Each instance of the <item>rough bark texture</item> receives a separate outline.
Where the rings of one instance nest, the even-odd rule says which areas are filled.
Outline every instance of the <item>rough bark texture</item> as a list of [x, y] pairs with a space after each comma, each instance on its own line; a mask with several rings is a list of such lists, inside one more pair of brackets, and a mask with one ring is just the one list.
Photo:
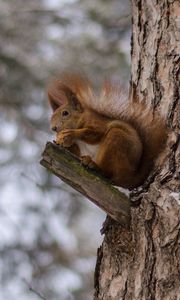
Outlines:
[[132, 5], [133, 25], [132, 32], [132, 82], [137, 86], [137, 90], [140, 100], [145, 100], [149, 106], [159, 110], [165, 117], [168, 125], [171, 129], [165, 154], [165, 160], [159, 173], [149, 185], [148, 189], [132, 194], [132, 199], [137, 205], [130, 210], [132, 219], [130, 232], [108, 218], [103, 228], [105, 235], [103, 244], [98, 250], [98, 256], [95, 275], [95, 300], [118, 300], [122, 299], [131, 300], [142, 300], [154, 299], [171, 300], [180, 299], [180, 130], [180, 101], [179, 97], [180, 79], [179, 69], [180, 65], [180, 1], [160, 0], [153, 1], [133, 0]]
[[130, 201], [127, 196], [110, 184], [110, 182], [101, 175], [92, 170], [88, 169], [81, 164], [79, 159], [73, 155], [65, 149], [50, 142], [48, 142], [44, 151], [42, 155], [43, 157], [40, 163], [45, 167], [71, 186], [78, 191], [88, 198], [107, 213], [110, 216], [124, 227], [129, 228], [130, 222]]

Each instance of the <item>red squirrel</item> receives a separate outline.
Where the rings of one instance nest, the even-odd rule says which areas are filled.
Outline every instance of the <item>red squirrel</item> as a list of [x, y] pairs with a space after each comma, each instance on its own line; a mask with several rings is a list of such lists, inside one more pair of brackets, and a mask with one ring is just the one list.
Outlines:
[[137, 187], [143, 183], [151, 171], [154, 161], [163, 149], [167, 135], [167, 131], [163, 119], [156, 114], [139, 101], [135, 95], [128, 100], [122, 89], [114, 86], [108, 82], [105, 83], [99, 95], [94, 92], [89, 80], [78, 75], [65, 74], [56, 79], [49, 85], [48, 92], [49, 101], [53, 111], [51, 122], [51, 129], [57, 132], [56, 143], [67, 148], [81, 159], [83, 163], [91, 168], [101, 170], [103, 174], [112, 181], [113, 184], [119, 186], [130, 189]]

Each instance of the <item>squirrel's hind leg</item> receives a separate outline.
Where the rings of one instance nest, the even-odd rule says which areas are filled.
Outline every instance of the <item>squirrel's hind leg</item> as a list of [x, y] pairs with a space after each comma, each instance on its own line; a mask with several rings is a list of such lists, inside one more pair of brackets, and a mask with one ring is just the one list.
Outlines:
[[96, 162], [98, 166], [107, 177], [116, 185], [126, 188], [131, 188], [137, 171], [137, 167], [141, 153], [138, 153], [137, 149], [136, 140], [132, 134], [129, 134], [120, 128], [116, 128], [112, 127], [107, 133], [104, 139], [100, 145], [100, 148], [97, 155]]

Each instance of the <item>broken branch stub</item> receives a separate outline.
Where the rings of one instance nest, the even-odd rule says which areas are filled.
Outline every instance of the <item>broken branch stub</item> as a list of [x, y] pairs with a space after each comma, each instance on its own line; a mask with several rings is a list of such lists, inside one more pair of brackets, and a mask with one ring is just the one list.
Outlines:
[[111, 185], [111, 183], [100, 174], [83, 166], [78, 158], [64, 148], [50, 142], [48, 142], [42, 155], [41, 165], [42, 165], [76, 190], [83, 194], [87, 198], [89, 199], [99, 207], [102, 209], [110, 216], [124, 227], [129, 228], [130, 222], [130, 201], [126, 195], [118, 190], [118, 189]]

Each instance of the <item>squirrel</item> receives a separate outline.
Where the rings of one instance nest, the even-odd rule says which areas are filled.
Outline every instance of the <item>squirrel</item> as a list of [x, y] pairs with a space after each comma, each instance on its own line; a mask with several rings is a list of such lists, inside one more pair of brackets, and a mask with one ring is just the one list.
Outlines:
[[56, 139], [56, 143], [66, 148], [81, 159], [82, 163], [87, 166], [94, 169], [99, 170], [115, 185], [125, 188], [132, 189], [142, 185], [145, 180], [148, 176], [153, 166], [155, 160], [163, 149], [167, 138], [167, 131], [164, 120], [143, 103], [139, 101], [134, 91], [131, 95], [128, 100], [127, 93], [119, 86], [115, 86], [109, 82], [105, 82], [99, 95], [94, 92], [90, 80], [79, 75], [69, 74], [64, 74], [51, 82], [48, 88], [48, 97], [53, 112], [51, 120], [51, 129], [57, 133]]

